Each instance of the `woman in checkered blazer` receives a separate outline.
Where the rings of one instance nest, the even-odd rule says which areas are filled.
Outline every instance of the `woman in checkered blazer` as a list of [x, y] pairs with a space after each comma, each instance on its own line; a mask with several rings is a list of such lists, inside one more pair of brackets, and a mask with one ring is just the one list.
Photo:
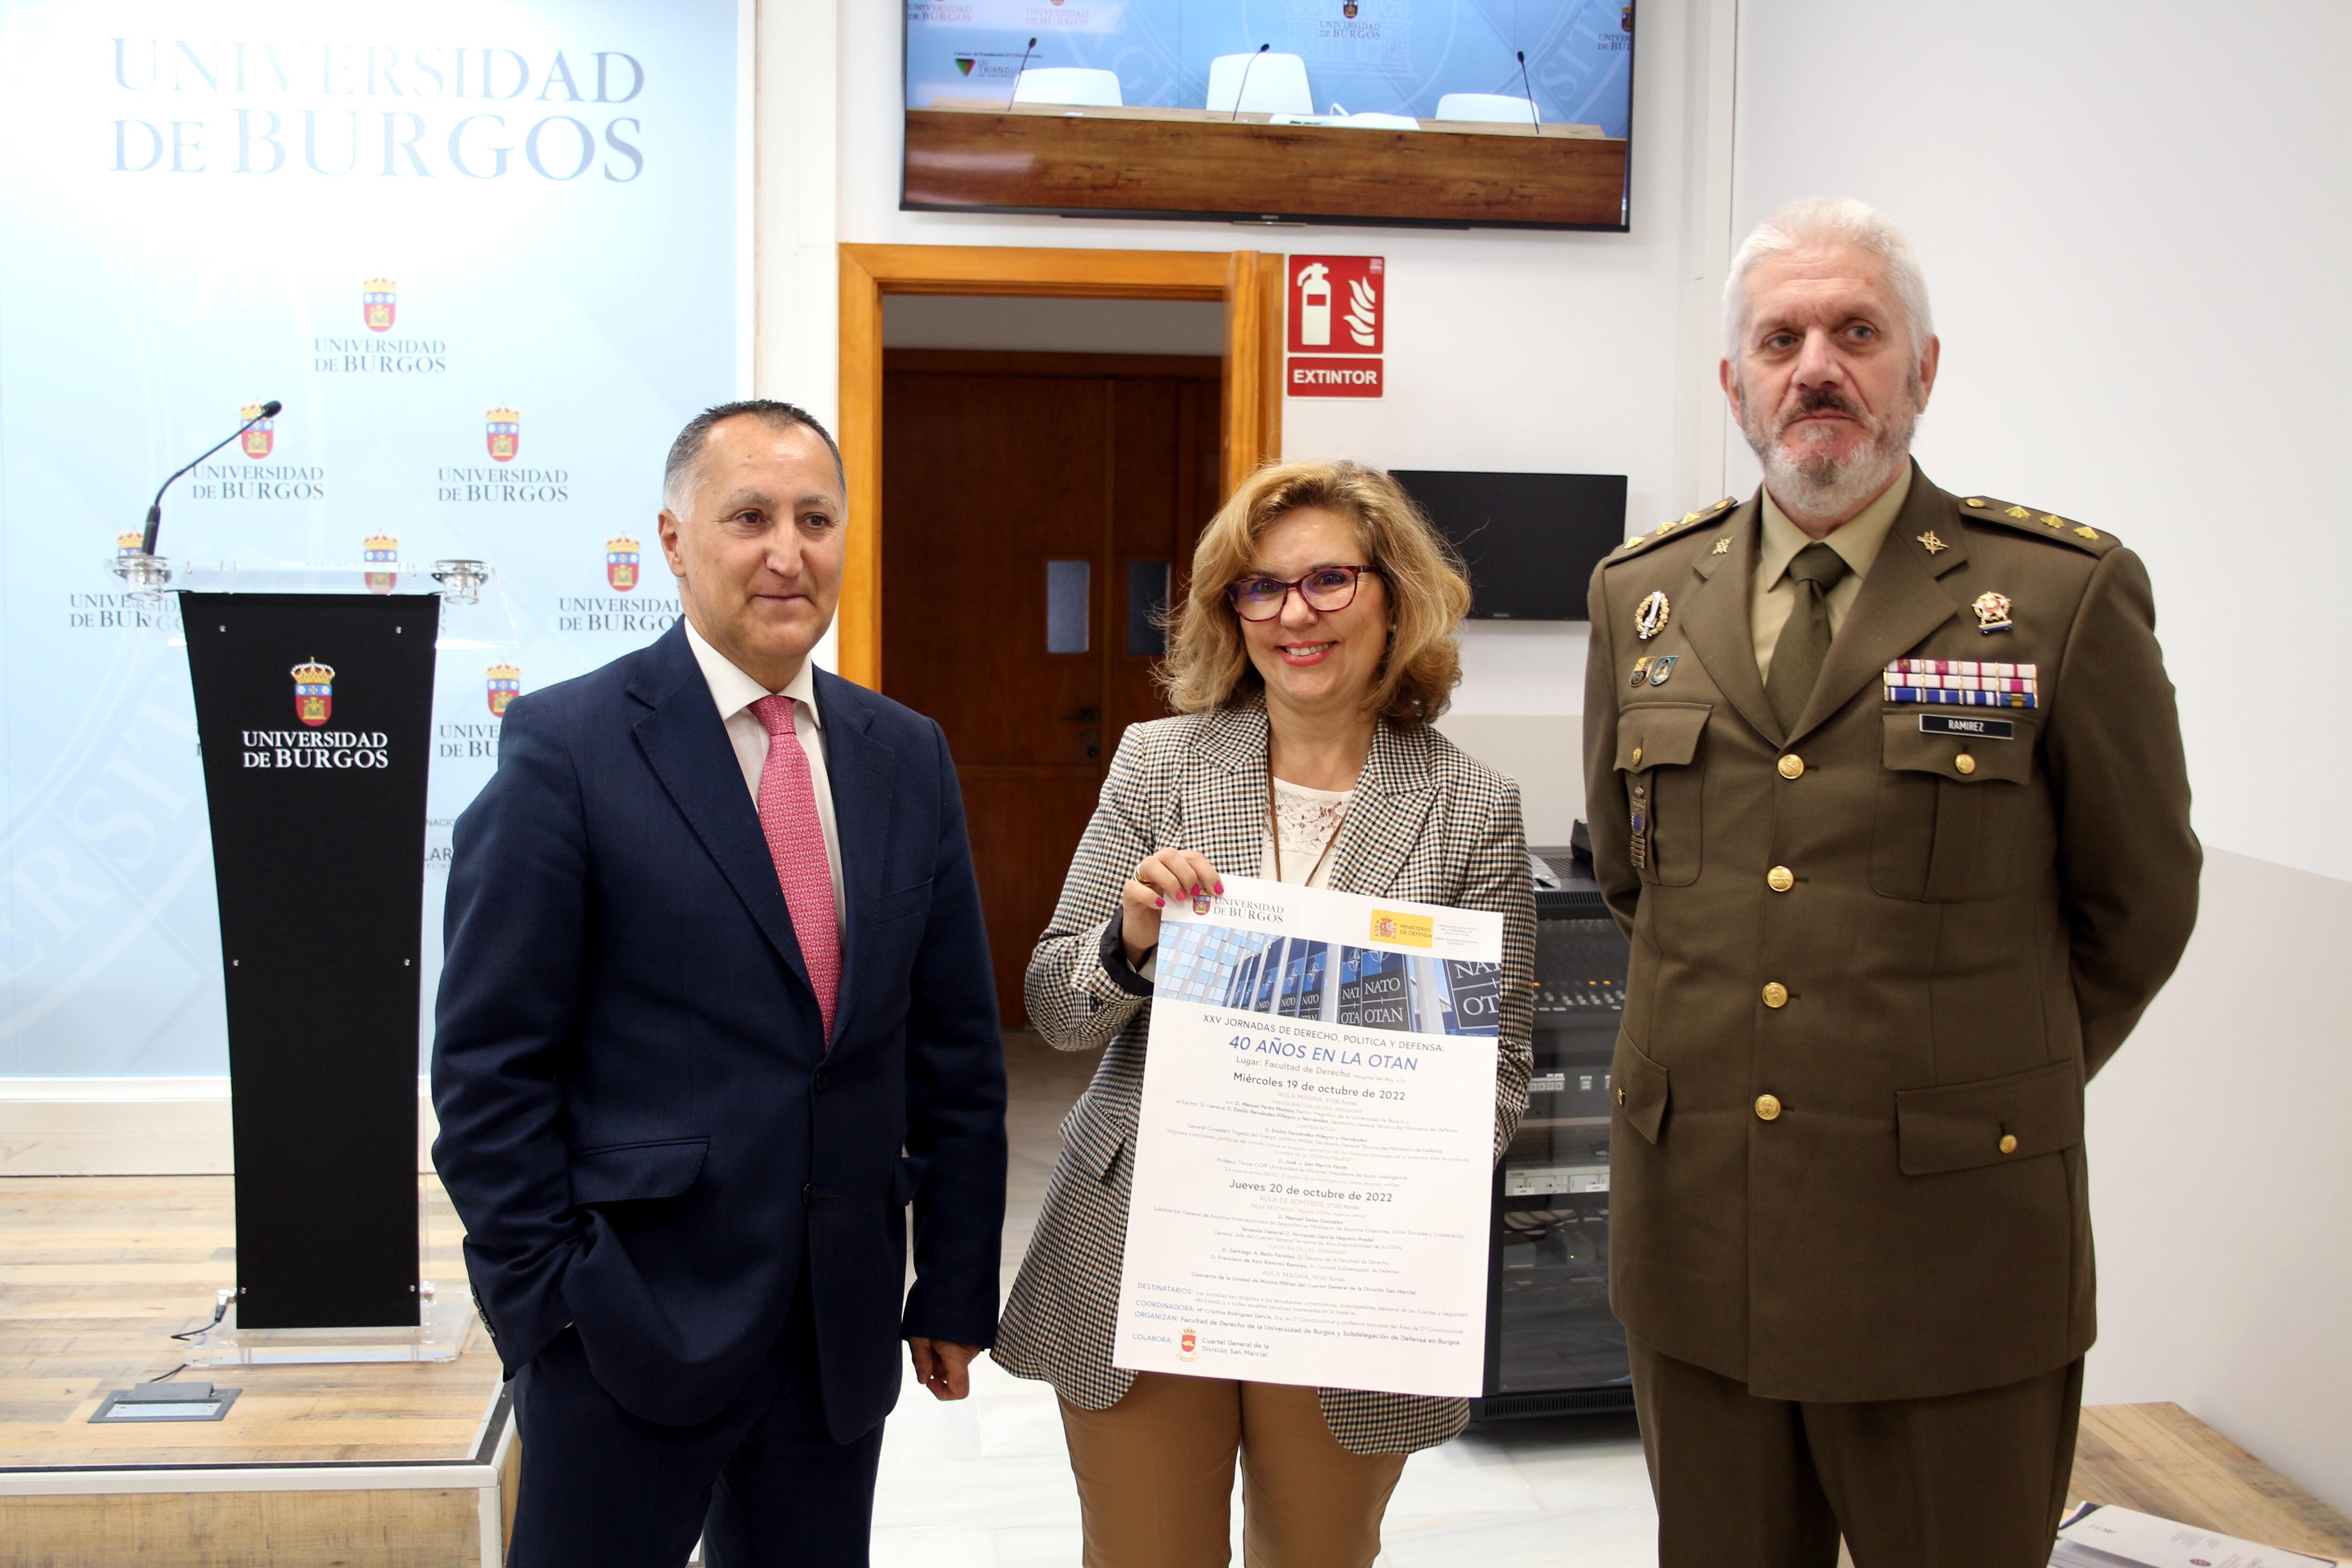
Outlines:
[[1203, 530], [1161, 678], [1179, 716], [1128, 730], [1025, 982], [1030, 1019], [1056, 1048], [1105, 1051], [1092, 1082], [1062, 1125], [1064, 1147], [992, 1353], [1015, 1374], [1048, 1380], [1057, 1392], [1082, 1500], [1087, 1568], [1180, 1568], [1227, 1563], [1234, 1457], [1241, 1456], [1249, 1562], [1271, 1568], [1361, 1568], [1378, 1555], [1380, 1518], [1409, 1452], [1449, 1439], [1466, 1424], [1466, 1401], [1123, 1372], [1110, 1362], [1160, 909], [1233, 873], [1503, 914], [1505, 934], [1494, 1147], [1498, 1159], [1527, 1102], [1534, 906], [1516, 785], [1461, 753], [1432, 726], [1460, 677], [1454, 632], [1470, 594], [1447, 546], [1388, 476], [1348, 463], [1295, 462], [1262, 468]]

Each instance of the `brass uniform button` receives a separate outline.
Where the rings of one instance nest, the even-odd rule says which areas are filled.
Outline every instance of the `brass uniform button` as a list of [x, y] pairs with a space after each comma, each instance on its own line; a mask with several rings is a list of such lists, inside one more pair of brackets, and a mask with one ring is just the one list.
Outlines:
[[1768, 1007], [1777, 1009], [1784, 1006], [1790, 998], [1790, 992], [1780, 982], [1767, 983], [1762, 988], [1761, 999]]
[[1637, 744], [1632, 754], [1632, 763], [1633, 767], [1640, 768], [1643, 753], [1643, 746]]
[[1777, 764], [1779, 773], [1784, 779], [1794, 780], [1801, 776], [1807, 766], [1801, 756], [1792, 753], [1781, 756]]
[[1773, 891], [1785, 893], [1793, 887], [1796, 879], [1792, 872], [1786, 866], [1777, 866], [1768, 873], [1767, 882]]
[[1625, 1090], [1620, 1087], [1614, 1089], [1614, 1097], [1616, 1103], [1622, 1107], [1625, 1102]]
[[2000, 1141], [1998, 1147], [2002, 1154], [2013, 1153], [2019, 1146], [2018, 1139], [2013, 1134], [2004, 1134]]
[[1759, 1119], [1768, 1122], [1777, 1120], [1782, 1112], [1782, 1103], [1772, 1094], [1767, 1093], [1759, 1097], [1755, 1102], [1755, 1112]]
[[1955, 760], [1954, 766], [1963, 775], [1972, 774], [1977, 768], [1977, 761], [1969, 754], [1962, 752]]

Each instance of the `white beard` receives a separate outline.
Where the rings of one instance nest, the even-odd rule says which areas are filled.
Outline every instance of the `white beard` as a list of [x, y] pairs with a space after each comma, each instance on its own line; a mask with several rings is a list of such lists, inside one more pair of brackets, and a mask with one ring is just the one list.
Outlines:
[[[1791, 458], [1779, 439], [1780, 428], [1766, 428], [1764, 415], [1750, 405], [1741, 422], [1744, 435], [1761, 465], [1774, 499], [1785, 507], [1814, 517], [1851, 515], [1888, 486], [1906, 461], [1916, 420], [1917, 380], [1916, 374], [1908, 380], [1903, 403], [1893, 417], [1884, 421], [1865, 420], [1866, 440], [1842, 458], [1820, 451]], [[1791, 419], [1775, 419], [1775, 426], [1784, 427]]]

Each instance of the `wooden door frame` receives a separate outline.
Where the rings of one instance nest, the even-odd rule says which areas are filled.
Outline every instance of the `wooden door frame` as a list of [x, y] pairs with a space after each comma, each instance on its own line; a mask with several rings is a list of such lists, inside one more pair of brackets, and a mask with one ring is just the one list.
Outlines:
[[1168, 300], [1217, 302], [1224, 307], [1221, 484], [1225, 495], [1280, 447], [1283, 256], [1254, 251], [1190, 251], [843, 244], [838, 247], [840, 269], [838, 435], [848, 489], [847, 557], [837, 617], [839, 673], [871, 689], [881, 685], [883, 482], [883, 297], [892, 294]]

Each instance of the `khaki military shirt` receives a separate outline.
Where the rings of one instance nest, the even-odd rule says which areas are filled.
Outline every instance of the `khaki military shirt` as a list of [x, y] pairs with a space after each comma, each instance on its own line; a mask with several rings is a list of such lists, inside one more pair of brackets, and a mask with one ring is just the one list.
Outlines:
[[[1759, 491], [1761, 536], [1750, 591], [1752, 633], [1759, 672], [1769, 679], [1773, 651], [1797, 601], [1797, 588], [1786, 571], [1798, 553], [1814, 541], [1786, 515], [1766, 489]], [[1832, 531], [1824, 542], [1843, 558], [1850, 571], [1825, 595], [1825, 608], [1832, 635], [1843, 623], [1910, 489], [1910, 471], [1907, 466], [1891, 485], [1853, 518]]]
[[2178, 721], [2142, 563], [2101, 528], [1990, 497], [1948, 495], [1917, 471], [1849, 603], [1805, 712], [1784, 732], [1765, 698], [1753, 619], [1767, 534], [1760, 498], [1690, 516], [1614, 551], [1593, 574], [1585, 720], [1588, 816], [1603, 896], [1632, 940], [1626, 1005], [1612, 1072], [1612, 1301], [1628, 1331], [1653, 1349], [1740, 1381], [1763, 1397], [1834, 1401], [1927, 1397], [2018, 1382], [2080, 1357], [2096, 1329], [2082, 1115], [2084, 1082], [2116, 1049], [2179, 959], [2194, 919], [2199, 863]]

